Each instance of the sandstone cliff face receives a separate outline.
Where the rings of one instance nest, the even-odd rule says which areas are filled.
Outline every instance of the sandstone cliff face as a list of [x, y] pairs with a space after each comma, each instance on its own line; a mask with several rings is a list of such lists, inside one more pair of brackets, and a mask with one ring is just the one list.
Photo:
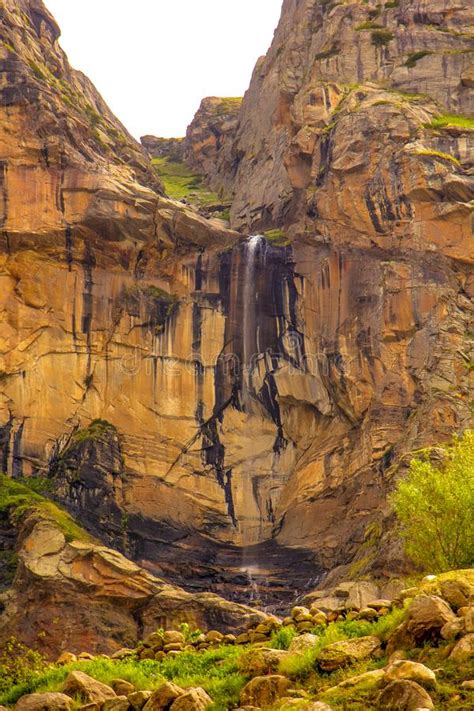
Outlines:
[[[329, 570], [358, 558], [357, 572], [399, 566], [398, 551], [382, 546], [388, 513], [384, 502], [400, 459], [410, 450], [439, 441], [472, 421], [472, 242], [469, 203], [470, 135], [461, 129], [424, 128], [438, 111], [431, 100], [404, 96], [374, 82], [392, 79], [406, 47], [400, 39], [374, 46], [370, 31], [353, 29], [366, 20], [371, 5], [286, 2], [274, 46], [258, 67], [243, 106], [235, 146], [225, 142], [223, 160], [231, 149], [239, 167], [224, 178], [235, 183], [234, 225], [284, 228], [290, 243], [279, 248], [256, 236], [249, 241], [157, 193], [141, 148], [124, 134], [123, 153], [105, 150], [80, 111], [63, 104], [58, 84], [37, 78], [26, 58], [40, 53], [47, 69], [68, 65], [57, 44], [57, 30], [40, 2], [23, 0], [23, 16], [17, 18], [18, 3], [6, 2], [3, 24], [9, 36], [3, 73], [0, 131], [4, 215], [1, 228], [0, 435], [3, 468], [12, 476], [49, 475], [60, 498], [99, 535], [156, 573], [201, 589], [211, 585], [229, 594], [248, 595], [249, 581], [265, 582], [267, 594], [290, 594]], [[429, 30], [418, 3], [384, 10], [376, 22], [395, 28], [396, 37], [428, 32], [451, 45], [451, 29], [464, 33], [470, 16], [452, 3], [442, 3], [435, 22], [450, 31]], [[435, 98], [465, 110], [468, 94], [450, 62], [468, 61], [464, 34], [447, 54], [447, 90], [441, 81]], [[350, 50], [317, 59], [332, 39], [346, 34]], [[360, 67], [359, 87], [350, 84], [354, 63]], [[23, 42], [18, 23], [26, 24], [28, 44]], [[334, 74], [312, 76], [312, 66]], [[96, 95], [81, 79], [82, 93]], [[352, 42], [362, 58], [355, 63]]]

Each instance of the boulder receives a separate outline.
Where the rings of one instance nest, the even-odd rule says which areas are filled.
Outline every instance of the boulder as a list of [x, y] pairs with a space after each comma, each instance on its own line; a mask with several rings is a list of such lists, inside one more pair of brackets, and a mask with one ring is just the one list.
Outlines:
[[205, 690], [199, 687], [195, 688], [190, 688], [172, 704], [171, 711], [204, 711], [212, 705], [212, 700]]
[[397, 649], [408, 649], [412, 647], [422, 646], [426, 642], [434, 642], [439, 640], [443, 626], [457, 618], [448, 604], [438, 596], [419, 595], [415, 598], [408, 607], [406, 619], [394, 632], [390, 637], [388, 643], [388, 654]]
[[101, 707], [101, 711], [128, 711], [130, 708], [130, 703], [128, 699], [125, 695], [121, 695], [109, 700], [105, 701]]
[[111, 655], [111, 659], [118, 660], [120, 660], [135, 656], [137, 654], [136, 650], [128, 648], [122, 648]]
[[185, 693], [184, 689], [171, 682], [166, 682], [157, 688], [150, 697], [144, 707], [144, 711], [164, 711], [169, 708], [174, 701]]
[[288, 650], [290, 653], [294, 653], [298, 654], [310, 649], [314, 648], [319, 638], [315, 635], [310, 633], [306, 633], [299, 636], [293, 638]]
[[55, 664], [59, 666], [63, 666], [77, 661], [77, 657], [75, 654], [68, 652], [63, 652], [58, 658], [55, 663]]
[[136, 691], [135, 686], [129, 682], [125, 680], [121, 679], [114, 679], [110, 684], [115, 693], [119, 696], [128, 696]]
[[69, 711], [73, 705], [73, 701], [69, 696], [62, 693], [34, 693], [23, 696], [19, 699], [15, 706], [15, 711]]
[[111, 687], [96, 680], [81, 671], [71, 671], [65, 681], [62, 691], [69, 696], [73, 697], [78, 696], [85, 701], [89, 703], [96, 703], [100, 704], [104, 703], [107, 699], [114, 698], [116, 695]]
[[474, 595], [474, 590], [470, 584], [466, 581], [461, 579], [452, 579], [444, 581], [440, 584], [440, 596], [455, 610], [469, 605], [471, 599]]
[[144, 691], [138, 691], [133, 693], [128, 696], [129, 703], [134, 711], [140, 711], [145, 705], [152, 695], [152, 692], [143, 690]]
[[474, 634], [467, 634], [458, 641], [448, 657], [456, 662], [462, 663], [474, 658]]
[[454, 620], [445, 624], [440, 630], [440, 634], [442, 638], [449, 641], [454, 640], [460, 636], [465, 630], [465, 620], [459, 617]]
[[403, 679], [414, 681], [427, 688], [435, 687], [436, 681], [436, 676], [434, 672], [423, 664], [406, 660], [400, 660], [394, 662], [385, 668], [385, 681], [388, 683], [398, 680]]
[[344, 680], [336, 686], [331, 688], [324, 692], [326, 694], [330, 694], [334, 692], [339, 691], [342, 689], [356, 689], [360, 688], [366, 690], [377, 688], [381, 686], [385, 676], [385, 671], [381, 668], [376, 670], [370, 671]]
[[270, 706], [286, 694], [291, 685], [290, 680], [283, 676], [279, 675], [264, 676], [256, 677], [249, 682], [242, 690], [240, 696], [240, 702], [242, 706], [251, 705], [264, 708]]
[[253, 676], [260, 676], [278, 671], [280, 662], [289, 656], [289, 651], [273, 649], [263, 647], [250, 649], [241, 656], [239, 660], [239, 669], [243, 674]]
[[406, 680], [393, 681], [384, 688], [380, 694], [377, 701], [379, 710], [388, 711], [415, 711], [419, 709], [433, 709], [433, 704], [432, 699], [426, 691], [420, 685], [415, 682]]
[[463, 689], [469, 690], [470, 691], [474, 691], [474, 680], [467, 680], [462, 682], [461, 687]]
[[163, 646], [171, 644], [185, 644], [185, 638], [183, 634], [178, 631], [172, 630], [170, 631], [166, 631], [163, 635]]
[[373, 655], [381, 649], [381, 641], [374, 635], [341, 641], [331, 644], [322, 650], [319, 654], [317, 661], [321, 670], [330, 672]]
[[368, 602], [367, 605], [368, 608], [372, 608], [376, 610], [386, 609], [390, 609], [392, 605], [391, 601], [387, 599], [379, 599]]
[[466, 633], [474, 633], [474, 606], [469, 606], [464, 616], [464, 628]]

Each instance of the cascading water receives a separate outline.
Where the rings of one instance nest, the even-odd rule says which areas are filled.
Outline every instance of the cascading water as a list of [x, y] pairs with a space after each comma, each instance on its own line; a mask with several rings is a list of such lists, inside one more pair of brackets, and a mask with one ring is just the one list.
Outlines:
[[255, 235], [250, 237], [245, 245], [244, 258], [245, 267], [244, 272], [243, 295], [243, 337], [242, 360], [241, 366], [242, 370], [242, 387], [241, 398], [244, 409], [248, 411], [250, 404], [250, 394], [252, 386], [252, 367], [254, 363], [254, 357], [258, 351], [257, 303], [256, 284], [256, 276], [257, 260], [259, 249], [263, 249], [266, 244], [265, 238], [261, 235]]

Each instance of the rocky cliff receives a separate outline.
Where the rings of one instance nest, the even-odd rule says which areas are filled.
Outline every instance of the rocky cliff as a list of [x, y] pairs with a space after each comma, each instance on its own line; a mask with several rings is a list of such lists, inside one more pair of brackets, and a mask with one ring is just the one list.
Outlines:
[[[383, 9], [364, 3], [285, 2], [280, 25], [268, 56], [258, 64], [238, 122], [219, 152], [235, 196], [232, 212], [234, 227], [272, 229], [276, 244], [257, 236], [247, 239], [162, 196], [145, 154], [110, 114], [86, 79], [71, 70], [57, 42], [58, 28], [39, 0], [3, 3], [0, 138], [3, 205], [1, 232], [0, 439], [3, 468], [11, 477], [48, 476], [55, 495], [97, 535], [157, 574], [199, 589], [215, 589], [238, 597], [291, 595], [340, 565], [355, 573], [384, 574], [401, 566], [401, 555], [386, 536], [391, 521], [384, 499], [407, 452], [443, 440], [472, 421], [472, 327], [471, 135], [463, 118], [441, 116], [443, 102], [451, 112], [469, 110], [469, 9], [456, 2], [386, 4]], [[429, 40], [432, 53], [415, 58]]]

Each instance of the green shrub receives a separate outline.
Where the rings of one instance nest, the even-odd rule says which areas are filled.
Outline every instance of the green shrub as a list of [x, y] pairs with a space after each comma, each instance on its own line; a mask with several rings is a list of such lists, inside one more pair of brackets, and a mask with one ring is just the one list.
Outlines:
[[405, 67], [411, 68], [415, 67], [417, 62], [426, 56], [433, 54], [431, 51], [423, 50], [415, 52], [409, 54], [405, 63]]
[[474, 563], [474, 430], [467, 430], [461, 438], [455, 438], [452, 444], [439, 448], [444, 459], [438, 466], [430, 461], [430, 452], [426, 452], [422, 458], [413, 459], [406, 477], [398, 482], [397, 487], [390, 499], [392, 505], [399, 520], [407, 554], [424, 570], [436, 573], [456, 568], [470, 568]]
[[445, 161], [449, 161], [457, 166], [461, 165], [460, 161], [452, 155], [439, 151], [427, 149], [425, 150], [419, 150], [414, 153], [414, 155], [431, 157], [440, 159]]
[[389, 44], [389, 43], [394, 37], [393, 33], [387, 30], [381, 29], [376, 29], [371, 33], [372, 44], [375, 46], [384, 46]]
[[12, 637], [0, 647], [0, 692], [5, 692], [14, 685], [21, 684], [31, 677], [43, 671], [46, 667], [46, 662], [44, 658], [40, 653], [30, 649], [21, 643], [16, 638]]
[[270, 647], [274, 649], [288, 650], [292, 641], [298, 634], [296, 628], [293, 626], [284, 626], [277, 631], [272, 634], [270, 643]]
[[355, 29], [357, 31], [374, 30], [383, 29], [383, 26], [372, 21], [366, 21], [356, 26]]

